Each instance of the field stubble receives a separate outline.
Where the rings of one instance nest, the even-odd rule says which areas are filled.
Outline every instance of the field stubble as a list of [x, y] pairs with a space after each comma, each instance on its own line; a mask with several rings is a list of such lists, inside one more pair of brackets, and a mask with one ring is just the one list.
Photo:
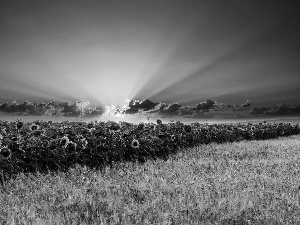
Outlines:
[[147, 161], [144, 165], [133, 163], [118, 163], [111, 168], [107, 168], [101, 172], [78, 166], [73, 168], [67, 173], [52, 174], [28, 177], [20, 175], [15, 180], [11, 180], [5, 185], [8, 193], [0, 192], [0, 224], [300, 224], [300, 161], [300, 135], [265, 141], [245, 141], [233, 143], [202, 145], [196, 148], [184, 150], [167, 160]]

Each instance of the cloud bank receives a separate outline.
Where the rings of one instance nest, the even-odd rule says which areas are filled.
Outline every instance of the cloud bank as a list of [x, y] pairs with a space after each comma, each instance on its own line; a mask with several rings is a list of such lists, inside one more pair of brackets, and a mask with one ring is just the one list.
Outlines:
[[249, 114], [254, 115], [295, 115], [300, 114], [300, 105], [288, 105], [284, 103], [282, 103], [278, 105], [277, 106], [268, 108], [266, 107], [255, 107], [250, 110]]
[[178, 117], [196, 119], [201, 119], [216, 118], [221, 119], [240, 118], [244, 118], [258, 116], [271, 116], [300, 115], [300, 105], [289, 105], [282, 103], [273, 107], [257, 107], [249, 108], [252, 104], [250, 100], [247, 101], [239, 105], [232, 105], [224, 103], [220, 103], [213, 100], [208, 99], [193, 106], [183, 106], [177, 103], [168, 104], [161, 102], [155, 103], [148, 99], [140, 101], [138, 100], [130, 100], [122, 109], [111, 106], [97, 106], [93, 108], [88, 107], [90, 102], [81, 100], [72, 103], [66, 102], [58, 102], [54, 101], [45, 103], [34, 103], [26, 101], [20, 104], [15, 101], [2, 103], [0, 103], [0, 112], [10, 113], [14, 115], [27, 116], [49, 116], [70, 117], [93, 118], [98, 118], [104, 115], [115, 114], [124, 114], [163, 117], [161, 118], [171, 117], [169, 118]]

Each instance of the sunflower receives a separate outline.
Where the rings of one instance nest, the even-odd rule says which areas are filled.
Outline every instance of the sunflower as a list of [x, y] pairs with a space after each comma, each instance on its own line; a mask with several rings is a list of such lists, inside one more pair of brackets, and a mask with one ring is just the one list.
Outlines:
[[117, 131], [110, 129], [109, 130], [109, 134], [111, 135], [115, 133]]
[[164, 137], [164, 133], [163, 132], [159, 132], [158, 136], [159, 138], [163, 138]]
[[140, 122], [138, 126], [139, 129], [143, 129], [145, 126], [143, 122]]
[[116, 123], [114, 123], [110, 125], [109, 128], [110, 129], [115, 131], [119, 129], [120, 129], [120, 125]]
[[162, 124], [162, 121], [159, 119], [157, 119], [157, 124]]
[[10, 140], [15, 142], [16, 141], [18, 140], [17, 136], [15, 134], [11, 134], [13, 135], [10, 135]]
[[155, 124], [151, 123], [150, 126], [151, 129], [155, 130], [156, 126]]
[[6, 146], [0, 149], [0, 161], [3, 159], [8, 159], [11, 155], [11, 150]]
[[16, 125], [17, 130], [18, 129], [21, 129], [23, 126], [23, 122], [19, 121], [18, 121]]
[[71, 151], [75, 151], [77, 146], [77, 144], [75, 142], [71, 141], [70, 141], [66, 144], [65, 148], [66, 148]]
[[30, 127], [30, 131], [34, 131], [39, 129], [39, 125], [35, 124], [32, 124]]
[[86, 138], [83, 138], [80, 140], [82, 144], [82, 149], [85, 149], [88, 144], [88, 140], [87, 142]]
[[94, 124], [92, 122], [88, 124], [87, 127], [90, 129], [94, 127]]
[[89, 131], [89, 133], [93, 134], [96, 129], [95, 128], [91, 128], [87, 131]]
[[138, 148], [139, 146], [140, 145], [138, 140], [134, 139], [131, 144], [132, 147], [134, 148]]
[[4, 135], [7, 133], [6, 130], [6, 128], [2, 128], [1, 131]]
[[69, 142], [69, 138], [67, 136], [63, 136], [60, 141], [60, 146], [66, 148]]
[[177, 140], [177, 137], [175, 135], [171, 135], [171, 141], [173, 141], [173, 142]]
[[191, 132], [191, 126], [188, 125], [184, 125], [184, 130], [187, 132]]
[[44, 136], [45, 136], [46, 132], [46, 130], [44, 129], [41, 130], [41, 135]]

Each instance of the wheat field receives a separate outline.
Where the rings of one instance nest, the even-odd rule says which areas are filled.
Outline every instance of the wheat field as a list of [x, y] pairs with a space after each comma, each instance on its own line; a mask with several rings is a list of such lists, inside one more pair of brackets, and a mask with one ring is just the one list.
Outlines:
[[130, 163], [118, 163], [113, 166], [102, 171], [95, 171], [85, 167], [76, 166], [67, 173], [59, 173], [26, 177], [21, 174], [15, 179], [8, 181], [5, 185], [6, 192], [0, 192], [0, 224], [171, 224], [300, 224], [300, 134], [289, 137], [282, 137], [274, 140], [254, 141], [244, 141], [233, 143], [201, 145], [192, 149], [183, 150], [167, 160], [148, 161], [144, 164]]

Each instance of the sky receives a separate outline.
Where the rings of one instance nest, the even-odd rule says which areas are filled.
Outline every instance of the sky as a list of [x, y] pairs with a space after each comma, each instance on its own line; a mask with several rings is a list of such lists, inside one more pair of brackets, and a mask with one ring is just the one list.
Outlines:
[[149, 99], [154, 102], [178, 103], [184, 106], [194, 105], [207, 99], [233, 104], [240, 104], [249, 99], [255, 105], [274, 105], [284, 102], [288, 104], [298, 104], [300, 99], [300, 36], [299, 15], [300, 9], [298, 1], [270, 0], [227, 0], [223, 1], [211, 0], [53, 0], [26, 0], [22, 1], [12, 0], [3, 0], [0, 4], [0, 102], [11, 100], [36, 102], [53, 100], [64, 101], [87, 100], [96, 105], [114, 105], [121, 108], [126, 99]]

